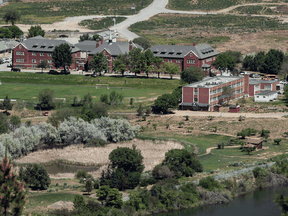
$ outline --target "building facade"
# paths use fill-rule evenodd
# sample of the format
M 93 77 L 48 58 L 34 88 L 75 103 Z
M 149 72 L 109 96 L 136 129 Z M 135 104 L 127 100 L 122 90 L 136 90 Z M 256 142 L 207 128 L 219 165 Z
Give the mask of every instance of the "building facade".
M 203 70 L 208 72 L 212 67 L 213 69 L 212 63 L 216 60 L 216 56 L 220 54 L 217 50 L 214 49 L 210 46 L 206 44 L 202 44 L 196 45 L 194 42 L 193 46 L 189 46 L 167 45 L 155 45 L 149 49 L 153 52 L 153 53 L 155 57 L 163 58 L 163 63 L 166 62 L 171 62 L 179 65 L 182 71 L 188 67 L 192 66 L 201 67 Z
M 41 61 L 46 60 L 48 61 L 49 68 L 55 68 L 53 65 L 52 58 L 52 54 L 56 46 L 59 46 L 60 44 L 67 43 L 65 40 L 53 40 L 45 39 L 40 36 L 36 36 L 38 37 L 30 38 L 18 44 L 13 50 L 12 55 L 12 65 L 13 67 L 22 68 L 37 68 L 37 66 Z M 74 45 L 68 44 L 71 46 L 72 52 L 73 63 L 71 64 L 69 68 L 71 69 L 75 69 L 79 66 L 76 62 L 76 58 L 81 55 L 80 49 L 74 46 Z
M 255 90 L 251 90 L 255 85 L 259 85 L 259 91 L 260 92 L 268 89 L 272 91 L 280 81 L 269 82 L 264 80 L 256 79 L 250 79 L 248 74 L 243 77 L 235 76 L 222 76 L 210 77 L 199 82 L 187 85 L 182 88 L 182 108 L 185 109 L 205 111 L 212 111 L 216 110 L 216 107 L 226 102 L 227 102 L 227 98 L 222 95 L 224 86 L 227 86 L 231 88 L 233 93 L 231 99 L 236 99 L 245 96 L 254 96 L 254 92 L 259 92 Z

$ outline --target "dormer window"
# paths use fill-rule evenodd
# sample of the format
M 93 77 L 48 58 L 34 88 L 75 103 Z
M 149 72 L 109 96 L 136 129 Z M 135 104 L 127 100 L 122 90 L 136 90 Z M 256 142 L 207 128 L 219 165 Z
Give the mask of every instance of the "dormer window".
M 33 48 L 37 48 L 39 46 L 35 44 L 34 46 L 33 44 Z
M 55 46 L 48 46 L 49 49 L 51 49 Z
M 45 48 L 47 46 L 43 45 L 39 48 Z
M 159 54 L 163 54 L 162 55 L 166 53 L 167 52 L 162 52 Z
M 155 51 L 152 53 L 156 54 L 159 52 Z
M 182 53 L 181 52 L 177 52 L 176 55 L 181 55 Z
M 106 53 L 106 51 L 103 51 L 104 56 Z
M 175 52 L 170 52 L 167 54 L 171 55 Z
M 192 54 L 192 53 L 190 53 L 190 57 L 194 56 Z

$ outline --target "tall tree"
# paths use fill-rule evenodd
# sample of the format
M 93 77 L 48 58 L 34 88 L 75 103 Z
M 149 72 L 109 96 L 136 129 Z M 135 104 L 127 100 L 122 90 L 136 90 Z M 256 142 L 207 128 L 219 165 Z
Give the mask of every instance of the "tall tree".
M 176 108 L 178 105 L 178 98 L 176 98 L 176 96 L 172 94 L 163 94 L 163 95 L 158 97 L 155 101 L 154 104 L 156 113 L 157 112 L 163 112 L 163 114 L 167 114 L 169 108 Z
M 43 69 L 46 69 L 48 66 L 48 61 L 46 59 L 43 59 L 38 63 L 37 67 L 42 69 L 42 73 L 43 73 Z
M 9 125 L 8 118 L 4 113 L 0 113 L 0 134 L 7 133 L 9 129 Z
M 169 74 L 171 79 L 173 78 L 173 74 L 174 75 L 181 72 L 181 69 L 179 65 L 177 64 L 176 64 L 169 62 L 165 62 L 164 65 L 165 71 Z
M 42 27 L 38 25 L 36 26 L 31 26 L 29 30 L 28 29 L 28 34 L 27 38 L 35 37 L 36 36 L 40 36 L 44 37 L 45 35 L 45 31 L 41 28 Z
M 38 107 L 42 107 L 40 108 L 44 110 L 49 110 L 55 108 L 55 96 L 54 91 L 49 89 L 44 89 L 46 90 L 42 90 L 38 95 L 38 98 L 39 102 Z
M 160 73 L 164 71 L 163 70 L 164 66 L 162 65 L 163 59 L 158 57 L 157 57 L 154 59 L 155 67 L 153 68 L 156 68 L 156 72 L 158 73 L 158 78 L 160 78 Z
M 4 158 L 3 158 L 1 163 L 0 164 L 0 186 L 1 184 L 0 191 L 0 207 L 1 215 L 6 216 L 10 215 L 14 215 L 18 216 L 22 215 L 23 210 L 25 202 L 25 194 L 24 183 L 22 183 L 17 179 L 18 175 L 13 172 L 13 166 L 10 162 L 9 158 L 7 156 L 7 152 Z
M 140 48 L 134 48 L 128 52 L 130 53 L 129 54 L 131 63 L 130 70 L 135 73 L 135 77 L 136 75 L 136 74 L 141 72 L 141 64 L 140 60 L 142 52 Z
M 227 103 L 229 106 L 229 103 L 233 96 L 234 91 L 233 90 L 230 86 L 224 86 L 222 89 L 222 95 L 225 99 L 226 98 Z
M 143 63 L 142 68 L 144 73 L 145 72 L 147 76 L 147 78 L 149 74 L 152 69 L 152 67 L 155 61 L 154 59 L 155 59 L 153 52 L 149 49 L 145 51 L 143 60 L 142 65 Z
M 21 16 L 19 12 L 20 11 L 18 11 L 14 9 L 11 9 L 7 11 L 6 12 L 3 17 L 3 19 L 4 19 L 6 23 L 11 22 L 12 24 L 13 25 L 14 25 L 16 21 L 20 21 Z
M 206 75 L 204 71 L 200 68 L 198 67 L 192 66 L 187 68 L 181 72 L 180 76 L 183 81 L 188 83 L 191 84 L 191 83 L 201 81 Z
M 94 74 L 99 73 L 100 77 L 101 76 L 101 72 L 107 70 L 108 70 L 108 60 L 106 56 L 102 53 L 97 53 L 97 54 L 92 56 L 89 67 L 93 69 Z
M 225 53 L 221 53 L 221 54 L 217 56 L 215 62 L 212 63 L 212 65 L 213 65 L 217 68 L 223 71 L 226 71 L 224 70 L 229 69 L 231 72 L 236 65 L 236 63 L 235 59 L 234 59 L 230 56 Z
M 0 38 L 12 38 L 13 36 L 13 34 L 8 28 L 0 27 Z
M 130 63 L 129 55 L 127 54 L 122 55 L 120 54 L 117 58 L 116 62 L 114 64 L 114 70 L 122 72 L 121 73 L 123 77 L 124 75 L 125 70 L 126 72 L 127 67 L 129 67 Z
M 20 36 L 24 34 L 23 32 L 18 26 L 12 25 L 13 26 L 9 26 L 8 28 L 12 33 L 12 38 L 20 38 Z
M 1 109 L 5 110 L 5 113 L 8 114 L 8 110 L 12 110 L 13 104 L 12 104 L 10 99 L 9 99 L 7 95 L 6 96 L 4 100 L 1 105 Z
M 66 66 L 70 67 L 69 66 L 73 63 L 72 52 L 72 50 L 69 44 L 68 43 L 64 43 L 55 47 L 55 48 L 53 52 L 52 57 L 54 65 L 56 68 L 63 67 L 64 69 L 64 73 L 66 73 Z
M 284 59 L 284 53 L 280 50 L 270 49 L 266 55 L 265 56 L 264 61 L 261 67 L 259 68 L 260 72 L 270 74 L 278 74 Z
M 145 37 L 138 37 L 140 38 L 135 38 L 133 41 L 133 43 L 139 44 L 140 46 L 144 48 L 144 50 L 145 50 L 151 47 L 152 45 L 151 41 L 147 38 Z

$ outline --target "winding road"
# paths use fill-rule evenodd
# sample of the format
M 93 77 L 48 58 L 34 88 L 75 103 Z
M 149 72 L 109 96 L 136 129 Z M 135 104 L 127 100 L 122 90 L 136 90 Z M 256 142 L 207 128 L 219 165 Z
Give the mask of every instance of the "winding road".
M 232 6 L 227 8 L 216 11 L 207 12 L 201 11 L 183 11 L 166 9 L 167 3 L 168 5 L 168 0 L 154 0 L 149 6 L 143 9 L 137 14 L 130 16 L 124 16 L 128 18 L 124 21 L 116 25 L 115 28 L 120 34 L 124 38 L 128 38 L 126 39 L 132 40 L 140 36 L 128 30 L 129 26 L 135 23 L 147 20 L 151 17 L 158 14 L 163 13 L 193 14 L 197 15 L 220 14 L 225 14 L 239 7 L 245 6 L 266 5 L 288 5 L 288 3 L 250 3 Z M 79 22 L 86 19 L 100 18 L 107 17 L 111 17 L 114 15 L 106 15 L 102 16 L 98 15 L 86 15 L 88 16 L 68 17 L 62 21 L 51 24 L 44 24 L 40 26 L 46 31 L 57 29 L 62 29 L 75 31 L 76 29 L 82 32 L 92 32 L 93 30 L 88 29 L 85 27 L 77 25 Z M 285 22 L 288 22 L 288 16 L 280 15 L 264 15 L 252 14 L 251 16 L 277 17 Z M 25 32 L 28 32 L 30 25 L 19 24 L 18 26 Z M 244 14 L 235 14 L 241 16 L 247 16 Z

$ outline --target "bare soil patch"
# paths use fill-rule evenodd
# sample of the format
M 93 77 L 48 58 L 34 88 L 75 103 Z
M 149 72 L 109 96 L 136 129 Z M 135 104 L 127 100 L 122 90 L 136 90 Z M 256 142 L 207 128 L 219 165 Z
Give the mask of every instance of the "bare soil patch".
M 74 162 L 78 162 L 90 164 L 109 164 L 109 155 L 112 151 L 118 147 L 125 147 L 132 148 L 133 145 L 136 145 L 136 148 L 140 150 L 142 155 L 144 158 L 143 162 L 145 166 L 144 172 L 145 171 L 153 169 L 155 165 L 159 164 L 164 158 L 167 151 L 171 149 L 181 149 L 184 147 L 179 143 L 170 141 L 166 142 L 160 142 L 144 141 L 136 139 L 125 143 L 109 144 L 105 147 L 94 147 L 86 148 L 82 145 L 72 145 L 67 147 L 63 149 L 59 149 L 43 150 L 35 152 L 30 153 L 26 156 L 18 159 L 14 162 L 19 163 L 45 163 L 51 161 L 60 159 Z M 58 174 L 52 177 L 54 178 L 73 178 L 75 174 L 71 173 L 66 173 L 62 174 Z M 95 177 L 100 177 L 101 170 L 106 166 L 96 172 L 90 173 Z

